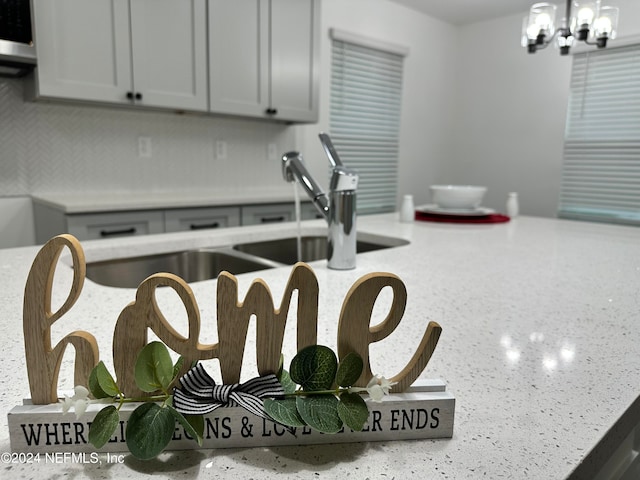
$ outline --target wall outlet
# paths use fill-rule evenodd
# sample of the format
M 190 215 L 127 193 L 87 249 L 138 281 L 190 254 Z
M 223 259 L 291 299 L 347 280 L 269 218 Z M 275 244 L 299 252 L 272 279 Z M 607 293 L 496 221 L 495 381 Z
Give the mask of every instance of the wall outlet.
M 269 143 L 267 147 L 267 157 L 269 161 L 276 161 L 278 160 L 278 156 L 277 145 L 274 143 Z
M 152 142 L 150 137 L 138 137 L 138 154 L 139 158 L 152 158 Z
M 219 140 L 220 141 L 216 141 L 215 145 L 216 157 L 217 160 L 226 160 L 227 158 L 227 143 L 228 142 Z

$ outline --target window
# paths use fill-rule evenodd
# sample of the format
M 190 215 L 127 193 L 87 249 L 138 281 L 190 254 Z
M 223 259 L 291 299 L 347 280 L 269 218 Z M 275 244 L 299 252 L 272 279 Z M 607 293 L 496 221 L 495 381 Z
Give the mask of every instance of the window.
M 640 224 L 640 45 L 629 46 L 574 55 L 565 138 L 563 171 L 559 212 L 559 217 L 618 223 Z
M 329 131 L 333 142 L 342 160 L 347 167 L 355 169 L 359 174 L 357 209 L 359 214 L 388 212 L 396 210 L 398 153 L 402 87 L 403 57 L 408 53 L 405 48 L 355 36 L 341 31 L 331 30 L 332 39 L 332 61 L 330 113 Z

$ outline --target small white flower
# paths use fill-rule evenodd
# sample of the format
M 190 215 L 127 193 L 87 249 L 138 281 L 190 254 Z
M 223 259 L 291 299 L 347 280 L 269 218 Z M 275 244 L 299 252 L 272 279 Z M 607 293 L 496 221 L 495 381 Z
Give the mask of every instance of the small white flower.
M 351 393 L 356 393 L 367 392 L 371 400 L 375 402 L 381 402 L 384 396 L 389 394 L 392 386 L 398 382 L 392 382 L 383 376 L 375 375 L 369 382 L 366 387 L 351 387 L 347 390 Z
M 62 407 L 63 412 L 67 413 L 72 407 L 76 415 L 76 419 L 79 419 L 85 412 L 91 401 L 88 397 L 89 391 L 84 387 L 79 385 L 74 387 L 74 394 L 72 398 L 65 395 L 64 399 L 58 400 Z
M 367 385 L 366 389 L 372 401 L 377 402 L 381 402 L 384 396 L 389 394 L 391 387 L 398 382 L 391 382 L 383 376 L 375 375 L 371 379 Z

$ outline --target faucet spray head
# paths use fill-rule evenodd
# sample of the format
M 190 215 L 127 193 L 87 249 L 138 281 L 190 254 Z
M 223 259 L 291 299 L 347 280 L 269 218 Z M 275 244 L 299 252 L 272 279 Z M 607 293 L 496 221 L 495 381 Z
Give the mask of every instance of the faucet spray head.
M 294 157 L 302 161 L 302 157 L 300 153 L 295 151 L 291 151 L 286 153 L 282 157 L 282 169 L 283 177 L 286 182 L 293 183 L 296 179 L 290 166 L 290 162 Z

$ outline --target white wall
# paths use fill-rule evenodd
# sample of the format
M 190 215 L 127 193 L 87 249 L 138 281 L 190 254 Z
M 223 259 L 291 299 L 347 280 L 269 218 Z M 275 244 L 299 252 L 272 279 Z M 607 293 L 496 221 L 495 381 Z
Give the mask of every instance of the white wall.
M 490 207 L 503 210 L 509 190 L 519 192 L 521 210 L 523 214 L 541 216 L 556 216 L 560 187 L 563 143 L 572 56 L 561 57 L 556 49 L 550 47 L 531 56 L 519 43 L 522 15 L 510 16 L 459 28 L 460 41 L 457 53 L 457 83 L 455 129 L 449 143 L 449 155 L 438 179 L 442 183 L 469 183 L 489 186 L 485 204 Z M 619 29 L 621 38 L 640 33 L 640 3 L 636 0 L 618 0 L 621 13 Z M 609 46 L 615 46 L 615 39 Z
M 321 84 L 320 116 L 318 125 L 298 127 L 298 146 L 310 168 L 313 175 L 323 180 L 327 177 L 328 163 L 317 138 L 318 131 L 329 131 L 329 115 L 331 43 L 328 33 L 329 28 L 337 28 L 368 37 L 409 47 L 409 53 L 404 62 L 404 76 L 399 167 L 400 176 L 398 194 L 411 193 L 416 196 L 416 202 L 427 203 L 427 186 L 437 178 L 442 159 L 447 157 L 450 146 L 449 133 L 454 121 L 454 88 L 453 79 L 457 46 L 456 28 L 444 22 L 436 20 L 386 0 L 322 0 Z

